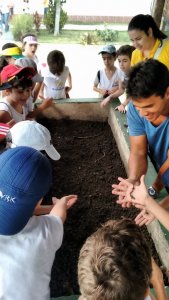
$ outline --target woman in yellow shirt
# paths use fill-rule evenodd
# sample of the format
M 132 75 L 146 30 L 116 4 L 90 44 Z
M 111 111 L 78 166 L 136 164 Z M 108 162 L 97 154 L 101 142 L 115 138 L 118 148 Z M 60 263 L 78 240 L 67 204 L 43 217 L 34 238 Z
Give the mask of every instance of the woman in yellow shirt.
M 128 33 L 131 40 L 136 49 L 136 50 L 133 51 L 131 61 L 131 66 L 135 65 L 136 64 L 141 61 L 143 61 L 150 58 L 153 58 L 158 60 L 164 64 L 169 68 L 169 40 L 165 34 L 159 29 L 152 16 L 150 15 L 146 15 L 141 14 L 134 16 L 131 20 L 128 26 Z

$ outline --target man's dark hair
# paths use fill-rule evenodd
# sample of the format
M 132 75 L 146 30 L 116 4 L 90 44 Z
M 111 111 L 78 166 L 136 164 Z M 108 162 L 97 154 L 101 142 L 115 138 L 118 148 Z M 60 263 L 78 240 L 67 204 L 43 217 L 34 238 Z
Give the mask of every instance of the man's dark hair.
M 117 51 L 117 57 L 120 55 L 125 55 L 129 57 L 131 60 L 132 53 L 135 49 L 135 47 L 130 45 L 124 45 L 120 47 Z
M 129 73 L 129 78 L 126 89 L 127 95 L 129 97 L 135 100 L 142 98 L 148 98 L 152 96 L 153 95 L 159 96 L 163 98 L 165 94 L 166 90 L 169 86 L 169 72 L 166 66 L 162 63 L 157 60 L 152 59 L 146 60 L 148 61 L 138 63 L 138 64 L 131 68 L 130 72 Z

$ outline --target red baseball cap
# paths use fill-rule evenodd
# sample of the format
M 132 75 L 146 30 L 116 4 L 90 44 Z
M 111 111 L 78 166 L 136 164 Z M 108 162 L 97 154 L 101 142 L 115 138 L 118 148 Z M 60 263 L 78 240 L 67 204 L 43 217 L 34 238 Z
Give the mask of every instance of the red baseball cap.
M 3 85 L 5 83 L 10 81 L 10 79 L 11 79 L 17 75 L 19 76 L 17 77 L 23 77 L 21 76 L 30 77 L 32 78 L 35 74 L 36 73 L 34 69 L 31 67 L 25 67 L 21 68 L 16 66 L 16 65 L 11 64 L 6 66 L 5 66 L 1 72 L 0 76 L 1 78 L 1 85 Z

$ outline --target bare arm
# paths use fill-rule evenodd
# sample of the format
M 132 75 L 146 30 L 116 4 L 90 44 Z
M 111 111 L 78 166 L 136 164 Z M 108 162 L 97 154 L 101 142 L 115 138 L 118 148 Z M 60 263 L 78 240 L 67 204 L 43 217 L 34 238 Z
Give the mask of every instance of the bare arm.
M 68 81 L 69 91 L 72 89 L 72 77 L 70 72 L 69 72 L 67 80 Z
M 11 115 L 6 111 L 2 111 L 1 109 L 0 114 L 0 122 L 5 123 L 7 123 L 11 121 L 12 119 Z
M 53 103 L 53 99 L 51 98 L 47 99 L 45 99 L 40 105 L 31 112 L 30 111 L 26 117 L 27 119 L 34 118 L 35 118 L 46 109 L 50 107 L 50 105 L 51 107 Z
M 162 208 L 167 209 L 169 208 L 169 196 L 166 196 L 164 199 L 159 202 L 159 204 Z
M 141 175 L 146 174 L 148 164 L 147 161 L 147 151 L 148 145 L 146 136 L 131 136 L 130 139 L 130 154 L 128 162 L 128 168 L 129 172 L 128 176 L 128 180 L 133 183 L 138 183 L 140 179 Z
M 105 95 L 107 92 L 107 90 L 105 89 L 98 88 L 98 85 L 94 84 L 93 89 L 95 91 L 99 93 L 100 94 Z
M 124 113 L 125 113 L 125 108 L 129 102 L 131 100 L 127 98 L 126 100 L 115 108 L 115 110 L 119 110 L 119 112 Z
M 46 99 L 44 97 L 44 83 L 42 83 L 39 91 L 39 95 L 38 95 L 41 100 L 42 100 Z
M 37 84 L 36 82 L 36 85 L 34 89 L 34 93 L 32 94 L 34 94 L 33 101 L 34 103 L 35 101 L 38 97 L 42 84 L 42 82 L 38 82 Z
M 53 207 L 51 211 L 50 210 L 50 215 L 59 216 L 64 224 L 65 221 L 67 216 L 67 209 L 69 209 L 77 200 L 77 195 L 70 195 L 68 196 L 63 197 L 60 199 L 55 199 L 57 200 L 55 205 Z
M 53 205 L 38 205 L 40 206 L 36 206 L 33 214 L 36 215 L 42 215 L 49 214 L 53 207 Z
M 161 270 L 152 257 L 152 271 L 151 282 L 153 286 L 156 295 L 156 299 L 159 300 L 167 300 L 168 298 L 166 294 L 163 278 L 163 275 Z
M 147 210 L 151 212 L 160 222 L 169 232 L 169 212 L 159 205 L 153 198 L 149 196 L 148 198 L 147 196 L 146 202 L 146 206 Z
M 124 93 L 124 89 L 121 81 L 119 79 L 119 84 L 117 90 L 116 88 L 115 92 L 113 92 L 110 94 L 111 91 L 108 91 L 108 95 L 109 94 L 101 103 L 101 106 L 102 108 L 112 101 L 112 100 L 117 98 L 123 94 Z

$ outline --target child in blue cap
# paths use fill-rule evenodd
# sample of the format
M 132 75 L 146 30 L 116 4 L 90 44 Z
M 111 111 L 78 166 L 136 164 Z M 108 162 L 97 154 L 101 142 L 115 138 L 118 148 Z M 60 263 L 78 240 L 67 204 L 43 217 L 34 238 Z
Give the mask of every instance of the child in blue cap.
M 0 167 L 1 171 L 0 176 L 0 298 L 11 300 L 50 299 L 50 295 L 49 284 L 52 265 L 55 257 L 55 253 L 61 245 L 63 237 L 63 224 L 66 218 L 66 210 L 77 201 L 77 195 L 72 195 L 64 197 L 57 201 L 49 215 L 41 216 L 32 216 L 36 205 L 40 202 L 42 197 L 47 193 L 50 187 L 52 179 L 50 163 L 47 158 L 38 151 L 29 147 L 18 147 L 5 151 L 0 157 Z
M 117 98 L 118 97 L 123 94 L 124 90 L 122 85 L 122 81 L 123 75 L 120 69 L 116 68 L 114 64 L 116 59 L 116 49 L 114 45 L 107 45 L 103 47 L 102 48 L 98 54 L 101 54 L 105 66 L 104 69 L 98 71 L 96 76 L 94 82 L 93 90 L 97 92 L 98 92 L 101 97 L 105 98 L 110 95 L 111 95 L 111 99 Z M 101 107 L 103 107 L 107 105 L 110 101 L 111 100 L 103 99 L 101 103 Z

